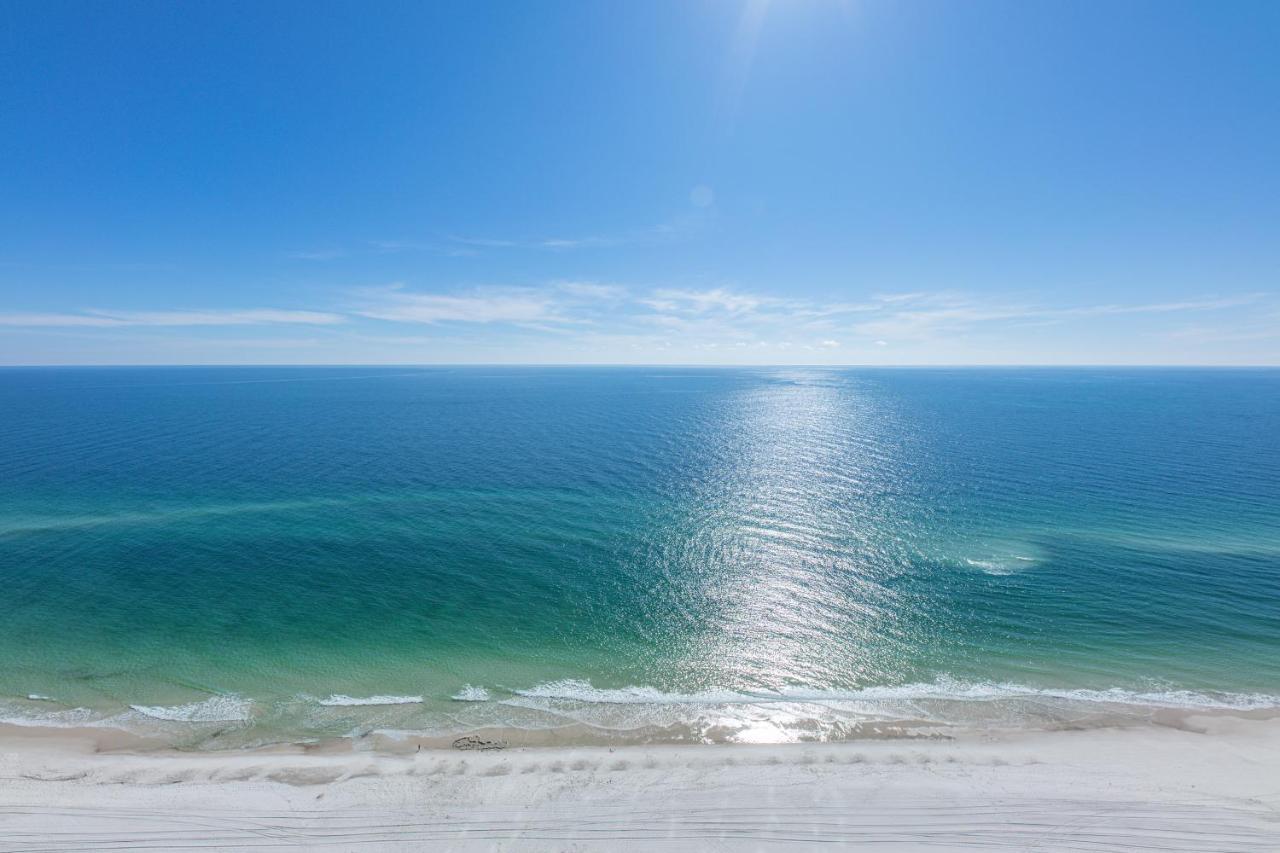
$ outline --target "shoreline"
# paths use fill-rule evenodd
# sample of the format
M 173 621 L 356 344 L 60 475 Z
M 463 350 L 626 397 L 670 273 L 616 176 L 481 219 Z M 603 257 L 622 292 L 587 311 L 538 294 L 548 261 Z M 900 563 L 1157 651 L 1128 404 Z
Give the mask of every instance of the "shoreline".
M 334 703 L 299 695 L 285 704 L 262 704 L 235 694 L 208 694 L 206 699 L 171 707 L 130 705 L 124 713 L 64 705 L 50 709 L 48 697 L 33 697 L 0 713 L 0 742 L 7 738 L 68 737 L 91 742 L 97 751 L 172 749 L 191 752 L 302 748 L 338 751 L 348 748 L 396 753 L 447 748 L 459 740 L 480 739 L 514 747 L 554 748 L 726 744 L 809 744 L 981 736 L 1111 728 L 1184 727 L 1191 718 L 1229 717 L 1258 720 L 1280 719 L 1280 697 L 1267 693 L 1210 694 L 1179 690 L 1145 694 L 1119 690 L 1052 690 L 1006 685 L 969 687 L 939 684 L 867 689 L 856 694 L 741 695 L 725 702 L 720 692 L 694 695 L 652 694 L 633 687 L 570 700 L 555 695 L 535 706 L 523 698 L 454 701 L 451 708 L 435 699 L 383 697 Z M 921 687 L 952 689 L 929 692 Z
M 1140 733 L 1147 730 L 1172 730 L 1212 736 L 1237 725 L 1269 726 L 1280 742 L 1280 707 L 1244 709 L 1201 709 L 1150 707 L 1144 715 L 1098 711 L 1088 717 L 1076 717 L 1045 725 L 956 725 L 927 720 L 894 719 L 865 720 L 844 730 L 843 736 L 754 741 L 738 738 L 705 738 L 684 727 L 644 727 L 624 731 L 604 729 L 577 723 L 538 729 L 486 726 L 443 733 L 378 729 L 338 736 L 287 738 L 249 743 L 221 739 L 217 725 L 192 723 L 149 732 L 103 722 L 80 725 L 44 725 L 26 722 L 0 721 L 0 751 L 11 748 L 42 749 L 54 754 L 129 755 L 163 757 L 191 756 L 349 754 L 403 756 L 408 754 L 537 750 L 562 751 L 601 749 L 684 749 L 770 747 L 815 748 L 849 746 L 880 742 L 888 744 L 1002 742 L 1059 734 L 1115 731 Z M 226 723 L 220 731 L 239 734 L 247 729 L 243 723 Z M 184 727 L 199 737 L 176 738 L 172 733 Z
M 183 751 L 119 742 L 112 750 L 77 731 L 0 731 L 0 851 L 130 848 L 419 849 L 430 841 L 460 850 L 670 849 L 683 851 L 740 845 L 749 849 L 799 849 L 822 842 L 889 850 L 967 850 L 971 849 L 1273 851 L 1280 838 L 1280 719 L 1244 714 L 1194 714 L 1170 724 L 1077 730 L 974 733 L 949 739 L 921 738 L 776 745 L 737 744 L 528 747 L 463 752 L 451 749 L 402 752 L 330 744 L 241 750 Z

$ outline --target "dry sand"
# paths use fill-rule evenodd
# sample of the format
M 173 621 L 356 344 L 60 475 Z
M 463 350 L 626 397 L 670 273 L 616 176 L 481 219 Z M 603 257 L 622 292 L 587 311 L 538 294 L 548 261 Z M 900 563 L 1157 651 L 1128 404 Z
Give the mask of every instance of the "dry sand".
M 1179 728 L 1160 726 L 978 736 L 948 740 L 890 740 L 810 745 L 512 749 L 490 752 L 433 750 L 404 754 L 351 749 L 192 753 L 161 751 L 102 752 L 100 742 L 69 732 L 7 729 L 0 736 L 0 851 L 185 849 L 464 850 L 801 850 L 819 846 L 891 851 L 1057 850 L 1280 851 L 1280 721 L 1208 716 L 1185 718 Z

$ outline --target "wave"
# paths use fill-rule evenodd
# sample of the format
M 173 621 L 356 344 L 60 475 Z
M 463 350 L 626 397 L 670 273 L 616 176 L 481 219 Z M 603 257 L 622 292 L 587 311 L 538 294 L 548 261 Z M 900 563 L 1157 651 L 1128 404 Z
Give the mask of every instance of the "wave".
M 325 699 L 318 700 L 320 705 L 331 707 L 399 705 L 408 704 L 419 704 L 423 702 L 423 696 L 376 695 L 368 697 L 355 697 L 339 694 L 334 694 Z
M 90 709 L 82 707 L 68 708 L 52 711 L 44 709 L 36 712 L 29 708 L 15 707 L 7 704 L 0 704 L 0 723 L 26 727 L 74 728 L 93 725 L 98 719 L 98 715 Z M 41 699 L 32 701 L 54 701 Z
M 715 690 L 692 693 L 671 693 L 647 686 L 631 686 L 613 689 L 595 688 L 586 680 L 566 679 L 541 684 L 529 689 L 513 691 L 518 695 L 526 698 L 577 701 L 592 704 L 650 704 L 663 705 L 686 704 L 736 704 L 768 701 L 772 698 L 771 694 Z
M 237 694 L 214 695 L 197 702 L 167 706 L 129 705 L 130 711 L 65 707 L 42 697 L 0 699 L 0 722 L 23 726 L 110 727 L 170 737 L 190 726 L 193 736 L 216 731 L 219 745 L 340 736 L 332 715 L 313 714 L 320 706 L 345 708 L 343 725 L 357 718 L 356 732 L 364 733 L 387 714 L 375 706 L 422 705 L 397 716 L 405 731 L 447 736 L 493 726 L 532 731 L 579 725 L 625 738 L 628 732 L 678 731 L 678 737 L 714 742 L 767 737 L 774 743 L 800 739 L 858 737 L 864 724 L 938 725 L 972 730 L 1056 726 L 1068 721 L 1121 718 L 1141 721 L 1160 708 L 1188 712 L 1280 710 L 1280 695 L 1198 691 L 1168 688 L 1048 688 L 1008 682 L 969 681 L 944 676 L 933 681 L 846 689 L 792 687 L 777 690 L 709 689 L 671 692 L 654 686 L 597 687 L 584 679 L 553 680 L 520 690 L 502 689 L 496 698 L 485 687 L 466 684 L 449 698 L 466 705 L 447 712 L 436 703 L 445 696 L 372 695 L 360 698 L 338 693 L 323 699 L 305 695 L 269 702 L 261 697 L 256 703 Z M 241 723 L 239 735 L 208 725 Z
M 987 574 L 999 576 L 1005 576 L 1015 574 L 1038 563 L 1038 558 L 1029 556 L 1017 555 L 1012 555 L 1005 558 L 981 559 L 965 558 L 965 564 L 978 569 Z
M 242 722 L 250 720 L 253 704 L 248 700 L 234 694 L 212 696 L 205 700 L 176 706 L 154 706 L 130 705 L 131 709 L 147 717 L 165 721 L 203 723 L 218 722 Z
M 746 691 L 715 689 L 690 693 L 668 692 L 646 686 L 630 686 L 616 689 L 596 688 L 586 681 L 569 679 L 545 683 L 526 690 L 515 691 L 520 697 L 595 704 L 702 705 L 759 704 L 796 702 L 825 703 L 941 701 L 985 701 L 1039 699 L 1117 705 L 1183 709 L 1252 710 L 1280 707 L 1280 696 L 1256 693 L 1217 693 L 1182 690 L 1139 691 L 1116 687 L 1101 689 L 1067 689 L 1039 688 L 1012 683 L 967 682 L 941 677 L 935 682 L 841 690 L 790 688 L 777 691 Z

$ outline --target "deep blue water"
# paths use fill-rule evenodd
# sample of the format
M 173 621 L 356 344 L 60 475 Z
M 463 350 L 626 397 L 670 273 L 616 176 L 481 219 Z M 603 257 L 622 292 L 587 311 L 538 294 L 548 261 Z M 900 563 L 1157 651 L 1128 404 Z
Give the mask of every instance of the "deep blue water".
M 448 733 L 490 725 L 542 728 L 580 722 L 603 729 L 765 739 L 851 734 L 865 720 L 1045 721 L 1121 707 L 1280 704 L 1280 445 L 1280 370 L 1087 369 L 291 368 L 0 369 L 0 701 L 11 719 L 160 725 L 235 742 L 390 728 Z

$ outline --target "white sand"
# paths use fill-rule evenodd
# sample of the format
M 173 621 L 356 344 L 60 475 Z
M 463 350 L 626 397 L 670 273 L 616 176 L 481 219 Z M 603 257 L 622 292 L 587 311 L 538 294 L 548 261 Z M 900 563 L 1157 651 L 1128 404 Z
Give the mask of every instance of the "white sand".
M 1053 850 L 1278 851 L 1280 845 L 1280 721 L 1216 716 L 1187 719 L 1188 729 L 1158 727 L 1012 735 L 948 741 L 873 741 L 828 745 L 516 749 L 492 752 L 425 751 L 406 755 L 364 752 L 103 753 L 67 734 L 6 732 L 0 744 L 0 851 L 125 849 L 532 850 L 793 850 L 847 846 L 861 850 Z

